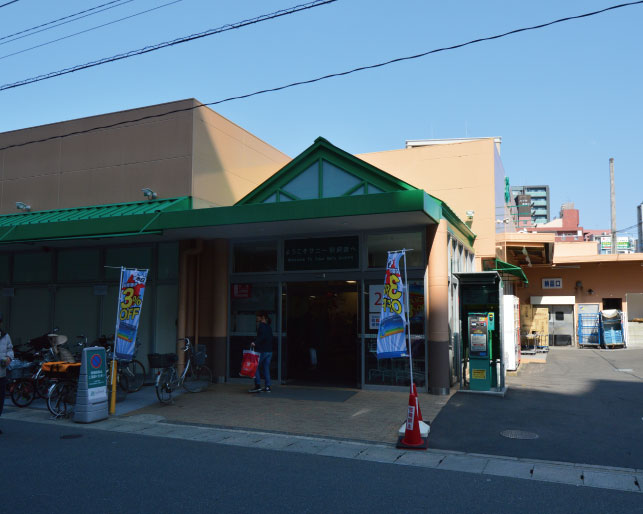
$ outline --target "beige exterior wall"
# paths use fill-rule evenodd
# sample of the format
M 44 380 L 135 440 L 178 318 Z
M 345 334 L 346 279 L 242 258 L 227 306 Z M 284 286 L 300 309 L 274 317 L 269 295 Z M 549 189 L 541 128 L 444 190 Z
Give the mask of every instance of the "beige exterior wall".
M 475 211 L 471 229 L 477 235 L 474 247 L 476 252 L 477 268 L 481 257 L 494 257 L 496 253 L 495 232 L 495 220 L 494 139 L 490 138 L 476 141 L 410 148 L 399 150 L 356 155 L 361 159 L 423 190 L 445 202 L 462 219 L 467 219 L 466 211 L 471 210 Z
M 193 99 L 174 102 L 30 128 L 0 134 L 0 147 L 55 137 L 48 141 L 0 151 L 0 214 L 17 213 L 16 201 L 25 202 L 35 211 L 145 200 L 141 189 L 148 186 L 162 198 L 190 196 L 195 197 L 195 206 L 231 205 L 291 160 L 287 156 L 206 107 L 190 109 L 201 104 Z M 184 111 L 58 139 L 57 136 L 133 120 L 175 110 Z
M 521 304 L 530 304 L 530 296 L 575 296 L 575 303 L 598 303 L 602 310 L 602 298 L 621 298 L 623 303 L 623 310 L 627 312 L 627 293 L 643 293 L 643 268 L 640 261 L 621 262 L 594 262 L 577 264 L 579 268 L 537 267 L 524 269 L 530 284 L 526 287 L 518 287 L 516 293 L 520 300 Z M 562 278 L 563 284 L 562 289 L 542 289 L 542 278 Z M 582 284 L 582 288 L 576 288 L 576 284 L 579 280 Z M 593 290 L 593 294 L 589 294 L 589 289 Z
M 15 201 L 26 202 L 35 211 L 145 200 L 140 190 L 146 186 L 158 193 L 159 197 L 186 196 L 190 194 L 191 184 L 192 113 L 188 111 L 139 122 L 0 151 L 0 213 L 17 213 Z M 0 147 L 76 132 L 191 106 L 192 99 L 177 102 L 64 122 L 0 134 Z
M 559 257 L 581 256 L 598 255 L 598 244 L 595 242 L 557 242 L 554 246 L 554 261 Z
M 291 160 L 288 156 L 208 108 L 194 110 L 193 185 L 192 193 L 195 198 L 199 198 L 216 206 L 228 206 L 233 204 L 258 186 Z

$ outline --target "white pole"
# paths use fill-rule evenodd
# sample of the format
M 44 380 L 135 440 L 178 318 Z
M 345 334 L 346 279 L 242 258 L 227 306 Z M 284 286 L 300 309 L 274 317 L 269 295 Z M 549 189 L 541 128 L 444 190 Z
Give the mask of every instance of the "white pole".
M 413 375 L 412 352 L 412 348 L 410 334 L 409 302 L 409 292 L 407 274 L 407 267 L 406 248 L 403 255 L 404 257 L 404 279 L 405 283 L 404 286 L 404 290 L 406 298 L 406 317 L 407 333 L 409 353 L 410 377 L 410 390 L 412 394 L 413 388 Z

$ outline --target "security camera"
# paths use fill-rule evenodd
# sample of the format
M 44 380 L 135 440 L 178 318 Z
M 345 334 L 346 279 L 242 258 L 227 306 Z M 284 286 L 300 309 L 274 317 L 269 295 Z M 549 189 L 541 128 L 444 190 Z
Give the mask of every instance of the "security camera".
M 157 194 L 152 190 L 149 188 L 143 188 L 142 191 L 145 197 L 150 200 L 153 200 L 157 198 Z

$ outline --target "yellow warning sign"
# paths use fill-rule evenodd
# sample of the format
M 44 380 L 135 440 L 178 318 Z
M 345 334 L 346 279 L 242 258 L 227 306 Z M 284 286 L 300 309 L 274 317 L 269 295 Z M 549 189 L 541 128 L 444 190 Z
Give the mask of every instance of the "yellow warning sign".
M 475 379 L 486 380 L 486 370 L 484 369 L 473 369 L 472 372 L 472 378 Z

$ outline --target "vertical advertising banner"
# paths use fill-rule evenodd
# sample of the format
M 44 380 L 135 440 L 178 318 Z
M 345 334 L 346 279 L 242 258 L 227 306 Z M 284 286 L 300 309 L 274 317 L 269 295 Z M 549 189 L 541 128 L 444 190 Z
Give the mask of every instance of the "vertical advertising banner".
M 388 257 L 379 327 L 377 338 L 377 359 L 407 356 L 406 347 L 406 327 L 407 321 L 405 309 L 405 296 L 406 292 L 400 268 L 400 262 L 405 254 L 405 251 L 388 252 Z
M 132 360 L 135 352 L 135 348 L 136 338 L 144 296 L 146 279 L 149 270 L 144 270 L 121 268 L 121 276 L 117 312 L 118 312 L 116 325 L 114 353 L 116 359 L 128 361 Z

